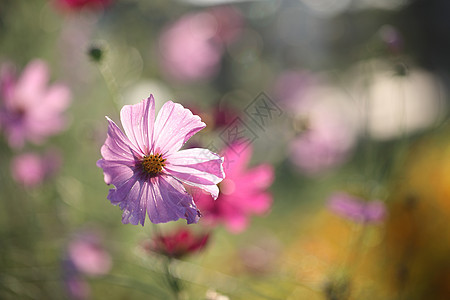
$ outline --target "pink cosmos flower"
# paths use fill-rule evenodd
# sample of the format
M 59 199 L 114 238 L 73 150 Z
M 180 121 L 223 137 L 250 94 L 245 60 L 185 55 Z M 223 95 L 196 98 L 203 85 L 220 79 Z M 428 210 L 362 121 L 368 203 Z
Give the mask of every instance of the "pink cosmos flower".
M 26 153 L 18 155 L 14 157 L 11 164 L 11 168 L 13 179 L 24 186 L 30 188 L 40 185 L 46 178 L 50 177 L 56 173 L 61 164 L 61 158 L 60 153 L 52 149 L 43 155 L 39 155 L 34 153 Z
M 219 222 L 224 222 L 229 232 L 238 233 L 242 231 L 248 226 L 249 218 L 250 214 L 265 214 L 269 209 L 272 202 L 272 196 L 265 190 L 270 186 L 274 179 L 274 172 L 273 167 L 268 164 L 262 164 L 250 169 L 246 169 L 252 154 L 252 149 L 250 145 L 238 155 L 233 149 L 233 145 L 224 150 L 224 162 L 226 178 L 220 185 L 221 194 L 215 201 L 208 195 L 200 191 L 194 195 L 196 203 L 202 212 L 205 222 L 214 225 Z
M 151 222 L 158 223 L 173 221 L 182 218 L 186 219 L 188 224 L 197 222 L 200 214 L 191 196 L 186 191 L 183 184 L 194 186 L 206 191 L 217 199 L 219 192 L 217 184 L 222 181 L 225 175 L 223 171 L 222 158 L 206 149 L 195 148 L 184 150 L 179 150 L 188 139 L 206 126 L 200 118 L 179 104 L 170 101 L 165 103 L 159 112 L 155 120 L 155 100 L 151 94 L 149 98 L 136 105 L 127 105 L 122 108 L 120 116 L 125 135 L 113 121 L 108 118 L 109 125 L 107 139 L 101 149 L 102 158 L 96 164 L 103 169 L 105 182 L 116 186 L 109 191 L 108 198 L 112 204 L 117 205 L 123 210 L 122 223 L 127 223 L 144 225 L 146 211 Z
M 61 113 L 66 110 L 70 102 L 70 91 L 66 86 L 59 84 L 47 85 L 49 77 L 49 72 L 47 64 L 40 60 L 34 60 L 27 65 L 20 78 L 16 80 L 11 66 L 4 66 L 0 74 L 0 125 L 6 136 L 11 147 L 18 148 L 22 148 L 27 140 L 37 144 L 42 143 L 47 137 L 58 133 L 64 129 L 65 123 L 65 119 Z
M 377 223 L 381 222 L 384 218 L 386 214 L 386 209 L 384 203 L 378 200 L 367 202 L 354 196 L 341 192 L 332 195 L 328 202 L 328 207 L 332 212 L 356 222 L 365 223 Z
M 208 233 L 196 235 L 189 230 L 185 228 L 179 228 L 171 233 L 165 234 L 158 234 L 144 244 L 144 248 L 148 251 L 153 251 L 165 255 L 169 257 L 178 258 L 178 259 L 195 252 L 200 251 L 205 247 L 209 239 L 209 235 Z

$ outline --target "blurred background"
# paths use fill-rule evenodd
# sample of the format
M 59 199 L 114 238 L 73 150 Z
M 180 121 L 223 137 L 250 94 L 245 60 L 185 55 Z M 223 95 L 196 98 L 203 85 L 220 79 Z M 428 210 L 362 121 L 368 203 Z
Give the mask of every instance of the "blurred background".
M 0 5 L 0 299 L 368 299 L 450 299 L 450 125 L 448 120 L 450 76 L 450 3 L 444 0 L 183 0 L 173 1 L 153 0 L 1 0 Z M 119 112 L 123 105 L 138 103 L 153 93 L 158 111 L 164 102 L 174 100 L 201 117 L 208 126 L 192 138 L 184 147 L 203 147 L 226 156 L 226 180 L 220 185 L 221 195 L 215 202 L 197 191 L 190 191 L 203 215 L 199 223 L 187 226 L 185 220 L 155 225 L 147 219 L 145 227 L 121 224 L 121 210 L 109 203 L 102 170 L 96 166 L 107 131 L 106 115 L 120 125 Z

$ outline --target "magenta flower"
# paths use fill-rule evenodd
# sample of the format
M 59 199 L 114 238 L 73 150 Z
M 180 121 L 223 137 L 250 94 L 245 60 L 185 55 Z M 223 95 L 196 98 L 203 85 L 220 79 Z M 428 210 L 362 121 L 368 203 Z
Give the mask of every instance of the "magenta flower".
M 169 257 L 177 258 L 181 258 L 193 253 L 203 250 L 207 244 L 210 236 L 208 233 L 200 234 L 197 235 L 185 228 L 179 228 L 171 233 L 163 234 L 159 234 L 155 235 L 152 239 L 145 242 L 143 246 L 145 250 L 154 252 L 162 254 Z
M 110 5 L 113 1 L 114 0 L 54 0 L 55 4 L 62 9 L 73 10 L 79 10 L 85 8 L 98 9 L 102 9 Z
M 341 192 L 332 195 L 328 202 L 328 208 L 333 212 L 339 215 L 356 222 L 365 223 L 377 223 L 381 222 L 384 218 L 386 214 L 386 210 L 385 206 L 383 202 L 378 200 L 367 202 L 363 200 L 345 193 Z
M 270 186 L 274 179 L 274 172 L 273 167 L 268 164 L 262 164 L 250 169 L 246 169 L 252 155 L 252 150 L 250 146 L 238 155 L 234 152 L 233 145 L 225 150 L 224 155 L 224 161 L 226 178 L 220 185 L 220 195 L 215 201 L 208 195 L 200 191 L 194 195 L 196 203 L 202 212 L 205 222 L 214 225 L 219 222 L 224 222 L 229 232 L 238 233 L 242 231 L 248 226 L 249 218 L 250 214 L 264 214 L 269 210 L 272 202 L 272 196 L 265 190 Z
M 49 71 L 46 63 L 40 60 L 34 60 L 27 65 L 20 78 L 16 80 L 13 70 L 10 66 L 4 66 L 0 75 L 0 126 L 7 138 L 10 146 L 16 148 L 22 148 L 27 140 L 37 144 L 41 143 L 49 136 L 59 133 L 64 129 L 65 123 L 65 119 L 62 114 L 67 108 L 70 102 L 70 91 L 66 86 L 59 84 L 55 84 L 47 86 L 49 75 Z
M 11 171 L 14 180 L 26 187 L 31 188 L 40 185 L 43 181 L 56 173 L 61 164 L 61 158 L 60 153 L 52 149 L 43 155 L 39 155 L 34 153 L 26 153 L 15 156 L 11 163 Z
M 183 184 L 194 186 L 206 191 L 217 199 L 219 192 L 217 185 L 224 177 L 222 158 L 206 149 L 195 148 L 184 150 L 179 150 L 188 139 L 206 126 L 200 118 L 179 104 L 170 101 L 165 103 L 159 112 L 155 120 L 155 100 L 151 94 L 149 98 L 136 105 L 125 105 L 119 114 L 126 134 L 124 134 L 113 121 L 108 118 L 109 125 L 107 139 L 101 149 L 102 157 L 96 164 L 103 169 L 105 182 L 116 186 L 109 191 L 108 198 L 112 204 L 117 205 L 123 210 L 122 223 L 127 223 L 144 225 L 146 211 L 151 222 L 158 223 L 172 221 L 182 218 L 186 219 L 188 224 L 197 222 L 200 214 L 191 196 L 186 191 Z

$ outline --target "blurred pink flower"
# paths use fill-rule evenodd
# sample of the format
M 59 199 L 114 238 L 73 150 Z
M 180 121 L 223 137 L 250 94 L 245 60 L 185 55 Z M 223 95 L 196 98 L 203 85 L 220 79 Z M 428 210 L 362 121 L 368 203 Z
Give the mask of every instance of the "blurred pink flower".
M 122 108 L 120 115 L 125 134 L 120 129 L 113 121 L 107 118 L 109 125 L 107 138 L 101 149 L 102 158 L 96 164 L 103 169 L 105 182 L 116 186 L 109 191 L 107 198 L 115 205 L 119 205 L 123 211 L 122 220 L 123 224 L 144 225 L 146 213 L 152 223 L 161 223 L 178 220 L 180 218 L 186 219 L 188 224 L 198 222 L 200 215 L 191 196 L 187 193 L 183 184 L 197 187 L 217 198 L 219 191 L 217 184 L 223 180 L 224 175 L 221 157 L 207 149 L 195 148 L 180 150 L 183 145 L 195 134 L 207 126 L 201 120 L 199 116 L 193 115 L 191 111 L 179 104 L 168 101 L 163 105 L 155 119 L 155 100 L 151 94 L 150 97 L 135 105 L 127 105 Z
M 144 245 L 145 250 L 151 251 L 165 255 L 169 257 L 178 258 L 178 259 L 195 252 L 200 251 L 205 247 L 209 239 L 209 235 L 208 233 L 196 235 L 186 228 L 180 228 L 168 234 L 156 234 L 152 239 L 145 242 Z
M 70 276 L 65 279 L 64 281 L 66 289 L 67 295 L 69 299 L 78 300 L 83 300 L 90 299 L 91 294 L 91 290 L 86 280 L 77 275 L 73 275 L 75 276 Z
M 113 1 L 114 0 L 52 0 L 54 1 L 56 6 L 62 9 L 69 10 L 79 10 L 83 8 L 97 9 L 101 9 L 105 8 L 110 5 Z
M 16 80 L 12 67 L 7 65 L 2 68 L 0 75 L 0 127 L 4 132 L 8 140 L 9 145 L 14 148 L 22 148 L 27 140 L 37 144 L 41 143 L 49 136 L 59 133 L 64 129 L 65 119 L 62 114 L 67 108 L 70 102 L 70 92 L 68 88 L 61 84 L 54 84 L 48 87 L 49 72 L 47 64 L 40 60 L 34 60 L 27 65 L 20 78 Z
M 224 166 L 226 177 L 219 185 L 221 191 L 219 197 L 215 201 L 208 195 L 200 191 L 194 194 L 194 199 L 200 210 L 203 216 L 204 221 L 209 225 L 214 225 L 219 222 L 223 222 L 229 231 L 236 233 L 242 232 L 248 226 L 250 214 L 256 214 L 260 215 L 266 213 L 270 208 L 272 201 L 272 196 L 266 190 L 270 186 L 274 179 L 274 171 L 272 166 L 268 164 L 262 164 L 247 170 L 247 166 L 252 156 L 252 149 L 250 145 L 238 155 L 233 149 L 233 145 L 224 150 Z
M 275 83 L 274 92 L 281 105 L 293 116 L 293 128 L 296 135 L 292 140 L 288 149 L 291 162 L 301 171 L 310 176 L 315 176 L 341 164 L 348 159 L 357 140 L 357 130 L 354 106 L 348 101 L 348 96 L 340 90 L 316 75 L 305 72 L 295 71 L 285 71 Z
M 26 153 L 15 156 L 12 161 L 11 168 L 13 179 L 17 182 L 29 188 L 40 185 L 45 179 L 54 175 L 60 167 L 61 163 L 61 156 L 59 152 L 55 150 L 51 150 L 43 155 L 39 155 L 34 153 Z
M 78 272 L 88 275 L 97 276 L 106 274 L 110 271 L 112 263 L 111 262 L 111 258 L 109 254 L 102 245 L 101 239 L 97 234 L 91 233 L 82 233 L 69 242 L 68 249 L 68 258 Z
M 178 81 L 192 81 L 210 78 L 218 72 L 223 50 L 221 43 L 214 39 L 215 33 L 215 22 L 212 16 L 206 13 L 198 13 L 196 14 L 186 15 L 163 31 L 160 41 L 160 49 L 162 56 L 162 67 L 168 76 Z
M 346 193 L 340 192 L 332 195 L 329 199 L 328 204 L 328 208 L 333 212 L 341 216 L 353 221 L 363 223 L 378 223 L 382 221 L 385 217 L 386 213 L 386 209 L 384 204 L 382 201 L 378 200 L 367 202 L 354 196 L 348 194 Z
M 220 7 L 201 12 L 188 14 L 182 17 L 174 23 L 165 28 L 162 32 L 159 43 L 159 47 L 162 58 L 161 61 L 161 66 L 165 73 L 172 79 L 183 82 L 202 80 L 208 79 L 215 75 L 220 69 L 220 63 L 224 50 L 224 44 L 231 42 L 237 37 L 242 26 L 243 20 L 239 12 L 235 9 L 231 7 Z
M 301 134 L 292 141 L 290 145 L 290 159 L 299 169 L 308 175 L 316 175 L 335 167 L 346 161 L 353 146 L 353 141 L 345 130 L 345 126 L 340 126 L 340 124 L 325 119 L 320 123 L 314 123 L 310 122 L 307 126 L 311 126 L 305 132 Z

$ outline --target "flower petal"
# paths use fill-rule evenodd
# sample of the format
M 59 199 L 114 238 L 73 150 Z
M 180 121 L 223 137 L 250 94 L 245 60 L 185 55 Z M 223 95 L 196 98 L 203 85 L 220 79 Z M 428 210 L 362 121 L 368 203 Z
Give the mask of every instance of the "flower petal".
M 208 192 L 216 199 L 219 192 L 217 185 L 219 183 L 225 178 L 225 174 L 223 170 L 223 158 L 216 154 L 206 149 L 196 148 L 182 150 L 168 156 L 165 168 L 166 172 L 184 183 L 200 188 Z
M 101 153 L 103 158 L 97 161 L 97 166 L 103 169 L 104 175 L 104 179 L 107 184 L 112 184 L 118 187 L 134 175 L 133 169 L 135 165 L 135 161 L 136 151 L 130 148 L 131 144 L 126 136 L 122 132 L 114 122 L 107 117 L 108 123 L 108 132 L 106 140 L 101 149 Z
M 17 83 L 16 90 L 20 95 L 16 95 L 21 103 L 20 104 L 28 107 L 36 104 L 40 99 L 40 96 L 44 94 L 49 77 L 49 70 L 47 65 L 43 60 L 35 59 L 29 63 L 26 67 Z M 39 97 L 36 97 L 37 94 Z
M 107 198 L 111 201 L 112 204 L 117 205 L 123 210 L 122 221 L 123 224 L 132 223 L 130 224 L 136 225 L 140 223 L 143 227 L 145 219 L 147 199 L 145 196 L 145 182 L 142 182 L 138 176 L 134 175 L 115 188 L 110 190 Z
M 339 215 L 353 220 L 360 221 L 364 221 L 364 202 L 361 200 L 348 194 L 339 192 L 332 195 L 328 202 L 328 208 L 333 212 Z
M 236 149 L 240 146 L 237 144 L 232 144 L 226 148 L 222 154 L 224 158 L 224 169 L 227 177 L 235 177 L 235 173 L 237 175 L 244 173 L 249 162 L 252 156 L 253 150 L 252 146 L 249 145 L 237 153 L 234 149 Z
M 147 213 L 152 223 L 161 223 L 178 220 L 180 218 L 186 219 L 188 224 L 197 223 L 199 219 L 200 214 L 191 196 L 187 193 L 182 184 L 175 179 L 167 176 L 159 176 L 151 179 L 150 183 L 146 183 L 148 186 L 145 196 L 148 200 L 147 205 Z
M 233 177 L 235 182 L 239 189 L 251 192 L 257 193 L 266 189 L 270 187 L 274 179 L 274 172 L 273 167 L 269 164 L 261 164 L 242 173 L 231 176 L 227 173 L 227 178 Z
M 112 184 L 118 186 L 128 179 L 133 176 L 134 172 L 132 168 L 121 163 L 122 162 L 103 160 L 105 159 L 101 159 L 97 161 L 97 166 L 103 169 L 104 175 L 104 179 L 105 183 L 109 185 Z
M 243 199 L 243 203 L 240 206 L 241 210 L 247 213 L 248 214 L 252 213 L 257 214 L 263 214 L 269 211 L 270 208 L 272 203 L 272 197 L 270 193 L 259 192 L 259 193 L 247 196 L 246 199 Z
M 165 156 L 174 153 L 179 150 L 186 141 L 196 133 L 205 127 L 207 125 L 202 122 L 199 116 L 193 114 L 189 109 L 185 109 L 182 105 L 168 101 L 163 106 L 159 112 L 155 122 L 154 133 L 154 151 Z
M 221 212 L 224 224 L 230 232 L 236 234 L 241 232 L 248 227 L 249 221 L 249 217 L 237 207 L 234 206 L 229 203 L 222 203 L 221 208 Z
M 126 105 L 121 109 L 120 118 L 126 134 L 130 141 L 145 155 L 149 154 L 151 150 L 151 142 L 153 139 L 153 132 L 155 113 L 155 101 L 152 94 L 150 97 L 135 105 Z
M 101 153 L 104 159 L 104 160 L 120 162 L 127 165 L 134 165 L 134 158 L 138 151 L 136 148 L 132 148 L 133 146 L 127 137 L 123 133 L 117 125 L 110 119 L 106 117 L 109 123 L 108 126 L 108 131 L 107 138 L 104 144 L 101 148 Z

